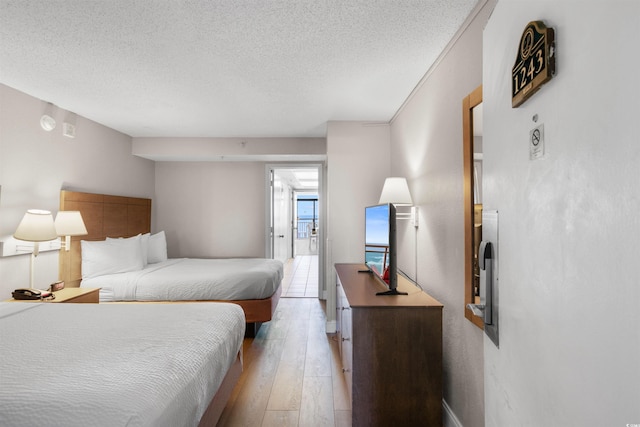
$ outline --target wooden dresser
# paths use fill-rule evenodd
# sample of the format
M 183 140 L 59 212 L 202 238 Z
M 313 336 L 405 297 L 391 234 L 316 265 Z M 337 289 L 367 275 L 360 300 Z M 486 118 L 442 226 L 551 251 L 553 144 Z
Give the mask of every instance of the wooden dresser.
M 352 403 L 352 426 L 441 426 L 442 420 L 442 304 L 422 291 L 406 278 L 398 276 L 398 289 L 410 295 L 376 296 L 376 292 L 387 290 L 385 286 L 369 273 L 358 272 L 366 267 L 362 264 L 336 264 L 337 282 L 337 333 L 343 367 Z

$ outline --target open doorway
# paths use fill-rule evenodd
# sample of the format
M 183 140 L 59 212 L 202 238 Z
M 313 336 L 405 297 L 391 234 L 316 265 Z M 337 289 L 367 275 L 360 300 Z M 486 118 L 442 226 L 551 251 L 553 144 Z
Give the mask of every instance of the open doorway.
M 319 209 L 318 196 L 317 191 L 310 192 L 306 191 L 294 191 L 293 205 L 294 207 L 294 234 L 293 257 L 299 256 L 314 255 L 318 254 Z
M 308 297 L 315 298 L 322 297 L 322 272 L 320 268 L 322 261 L 322 241 L 321 237 L 323 220 L 322 209 L 322 165 L 312 164 L 289 164 L 285 165 L 268 165 L 270 181 L 269 197 L 270 201 L 269 226 L 271 253 L 273 257 L 282 260 L 285 266 L 282 287 L 282 297 Z

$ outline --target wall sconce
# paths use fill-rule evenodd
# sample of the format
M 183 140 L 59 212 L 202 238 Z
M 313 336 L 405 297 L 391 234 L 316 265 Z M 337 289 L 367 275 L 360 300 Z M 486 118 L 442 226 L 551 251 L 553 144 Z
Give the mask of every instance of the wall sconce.
M 379 204 L 390 203 L 399 206 L 411 206 L 413 203 L 406 179 L 403 177 L 387 177 L 385 181 L 382 192 L 380 197 Z
M 399 219 L 410 220 L 413 226 L 418 227 L 418 208 L 414 206 L 407 182 L 406 178 L 402 177 L 387 177 L 385 181 L 378 204 L 391 203 L 397 206 L 411 206 L 411 212 L 398 212 L 396 217 Z
M 71 244 L 71 236 L 78 236 L 87 235 L 88 233 L 80 212 L 78 211 L 59 211 L 55 220 L 55 227 L 57 235 L 61 237 L 64 236 L 65 239 L 63 244 L 65 251 L 69 251 Z
M 32 209 L 27 211 L 15 232 L 13 237 L 18 240 L 34 242 L 33 252 L 31 252 L 30 269 L 30 288 L 34 288 L 34 264 L 35 258 L 39 253 L 39 243 L 56 239 L 58 236 L 55 227 L 53 218 L 50 211 L 42 210 Z
M 56 126 L 56 121 L 53 117 L 53 103 L 47 103 L 44 113 L 40 120 L 40 124 L 42 128 L 46 131 L 52 131 Z

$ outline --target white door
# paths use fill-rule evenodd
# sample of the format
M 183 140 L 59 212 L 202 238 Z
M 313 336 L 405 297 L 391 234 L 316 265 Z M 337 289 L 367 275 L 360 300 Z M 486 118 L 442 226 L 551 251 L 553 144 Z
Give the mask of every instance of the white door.
M 288 185 L 275 172 L 273 183 L 273 208 L 272 212 L 273 222 L 273 234 L 274 238 L 273 245 L 273 258 L 285 262 L 290 256 L 290 244 L 291 240 L 290 219 L 291 215 L 290 210 L 290 198 L 291 191 Z

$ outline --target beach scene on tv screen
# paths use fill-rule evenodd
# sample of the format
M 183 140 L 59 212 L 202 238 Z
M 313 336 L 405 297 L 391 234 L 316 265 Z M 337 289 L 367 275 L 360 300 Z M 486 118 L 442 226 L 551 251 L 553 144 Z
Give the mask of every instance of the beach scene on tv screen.
M 388 205 L 372 207 L 366 209 L 365 228 L 366 232 L 365 241 L 365 261 L 370 267 L 374 267 L 381 275 L 388 264 L 389 236 L 389 225 L 388 221 L 389 211 Z

